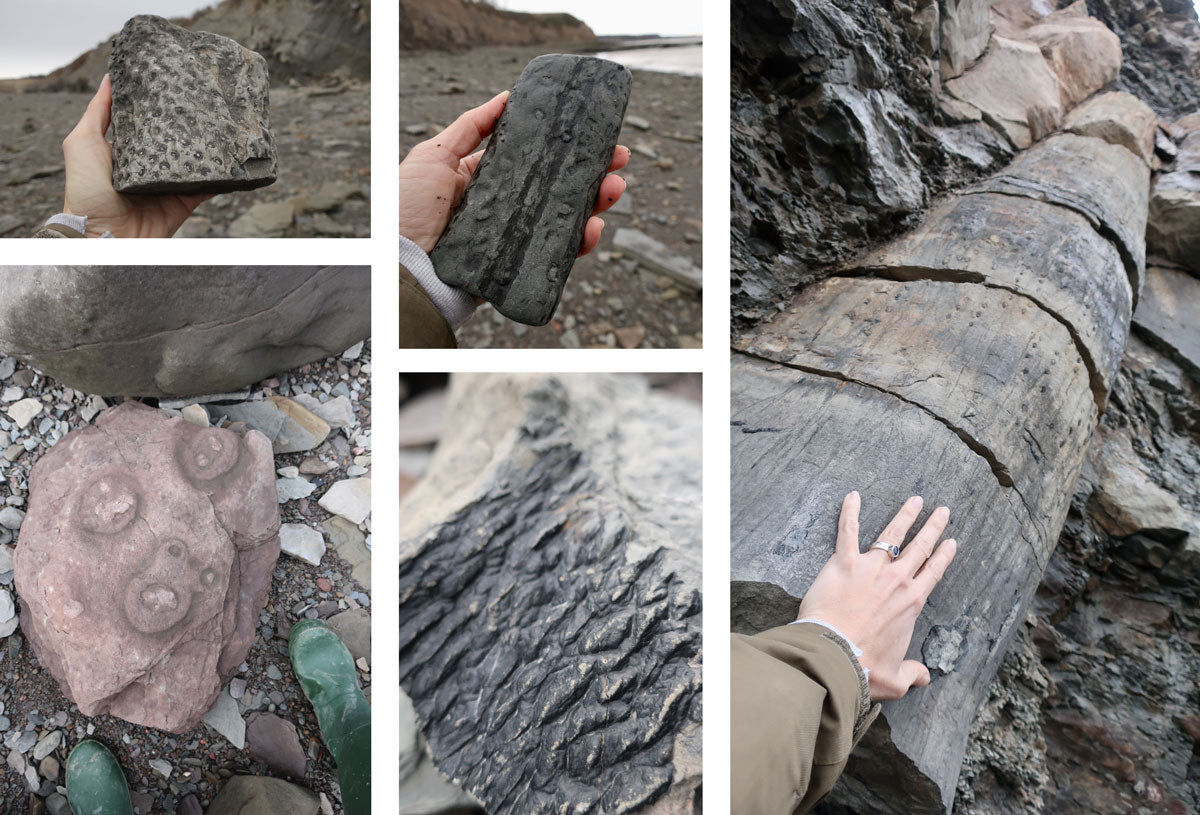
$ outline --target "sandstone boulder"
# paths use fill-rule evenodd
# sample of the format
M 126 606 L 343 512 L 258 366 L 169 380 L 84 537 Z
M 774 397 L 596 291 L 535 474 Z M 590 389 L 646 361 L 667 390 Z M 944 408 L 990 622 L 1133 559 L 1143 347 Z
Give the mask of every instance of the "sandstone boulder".
M 276 149 L 270 132 L 267 67 L 264 58 L 230 39 L 208 32 L 192 32 L 151 14 L 132 17 L 115 39 L 109 65 L 113 94 L 111 127 L 114 189 L 123 193 L 215 193 L 254 189 L 276 181 Z
M 1063 109 L 1058 79 L 1036 45 L 994 35 L 985 54 L 970 70 L 946 83 L 945 89 L 950 95 L 979 109 L 994 126 L 998 127 L 1015 147 L 1023 149 L 1057 129 L 1062 119 Z
M 1150 165 L 1153 155 L 1158 122 L 1158 117 L 1145 103 L 1131 94 L 1115 91 L 1098 95 L 1075 108 L 1067 117 L 1064 129 L 1078 135 L 1099 138 L 1107 142 L 1125 147 Z
M 1058 77 L 1064 107 L 1069 109 L 1116 79 L 1120 70 L 1122 57 L 1120 39 L 1100 21 L 1068 10 L 1051 15 L 1023 32 L 1023 37 L 1039 47 L 1043 55 Z
M 85 716 L 108 714 L 139 724 L 179 733 L 196 725 L 217 699 L 221 686 L 249 651 L 279 552 L 278 516 L 270 443 L 260 434 L 199 427 L 164 412 L 130 402 L 101 413 L 92 426 L 68 434 L 32 467 L 29 510 L 15 553 L 15 584 L 22 601 L 22 627 L 38 658 Z
M 196 266 L 185 267 L 15 266 L 4 269 L 5 296 L 0 299 L 0 349 L 72 388 L 101 395 L 188 396 L 232 391 L 294 367 L 344 351 L 370 334 L 370 267 Z
M 989 14 L 991 0 L 942 0 L 941 5 L 940 28 L 941 74 L 944 81 L 963 74 L 987 49 L 992 27 Z

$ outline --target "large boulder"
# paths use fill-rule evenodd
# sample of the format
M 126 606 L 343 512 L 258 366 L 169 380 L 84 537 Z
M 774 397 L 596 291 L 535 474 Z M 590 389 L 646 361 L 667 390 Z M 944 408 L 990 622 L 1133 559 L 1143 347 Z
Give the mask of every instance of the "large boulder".
M 343 351 L 370 334 L 370 267 L 198 266 L 174 267 L 150 266 L 17 266 L 4 269 L 4 290 L 0 297 L 0 349 L 77 390 L 100 395 L 184 396 L 228 392 L 281 372 Z
M 15 584 L 22 601 L 21 626 L 39 659 L 85 716 L 110 714 L 134 723 L 180 733 L 196 725 L 249 651 L 279 552 L 279 519 L 270 442 L 260 433 L 198 427 L 161 411 L 130 402 L 102 413 L 92 426 L 68 434 L 36 463 L 30 474 L 29 507 L 14 556 Z
M 1159 118 L 1146 104 L 1133 95 L 1118 90 L 1097 95 L 1072 110 L 1065 123 L 1064 129 L 1078 135 L 1099 138 L 1112 144 L 1118 144 L 1127 148 L 1149 165 L 1152 161 Z
M 1160 255 L 1200 273 L 1200 114 L 1191 114 L 1172 124 L 1171 131 L 1178 141 L 1177 153 L 1172 163 L 1156 179 L 1150 200 L 1150 213 L 1146 233 L 1147 251 Z
M 1200 377 L 1200 280 L 1178 269 L 1161 266 L 1147 267 L 1147 277 L 1142 301 L 1133 317 L 1134 324 L 1143 337 L 1172 356 L 1195 376 Z
M 941 75 L 943 80 L 959 76 L 969 68 L 986 50 L 992 30 L 989 12 L 992 0 L 942 0 L 940 20 L 940 43 Z
M 1069 109 L 1116 79 L 1121 67 L 1121 46 L 1119 38 L 1100 21 L 1074 11 L 1083 5 L 1081 1 L 1070 8 L 1051 15 L 1023 32 L 1023 37 L 1038 46 L 1046 60 L 1057 74 L 1064 107 Z
M 455 428 L 439 446 L 425 478 L 405 496 L 400 512 L 400 681 L 415 707 L 437 767 L 494 812 L 558 812 L 567 801 L 575 812 L 657 812 L 696 797 L 701 778 L 700 411 L 696 403 L 649 391 L 644 381 L 631 375 L 457 375 L 451 383 L 449 427 Z

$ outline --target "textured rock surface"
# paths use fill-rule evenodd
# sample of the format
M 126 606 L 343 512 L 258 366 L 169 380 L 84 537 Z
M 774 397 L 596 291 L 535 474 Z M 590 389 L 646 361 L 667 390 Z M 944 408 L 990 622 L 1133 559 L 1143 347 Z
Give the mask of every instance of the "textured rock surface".
M 1127 148 L 1149 165 L 1152 161 L 1158 123 L 1157 116 L 1146 104 L 1133 95 L 1122 92 L 1109 92 L 1096 95 L 1071 111 L 1064 125 L 1064 130 L 1083 136 L 1099 138 L 1111 144 L 1118 144 Z
M 189 267 L 134 267 L 24 266 L 4 268 L 5 296 L 0 302 L 0 349 L 74 387 L 88 393 L 112 395 L 183 396 L 228 392 L 311 361 L 338 354 L 370 334 L 370 267 L 193 266 Z
M 319 815 L 320 803 L 317 795 L 306 789 L 278 779 L 264 777 L 236 776 L 227 781 L 206 811 L 210 815 Z
M 575 55 L 551 54 L 535 58 L 522 72 L 459 206 L 430 257 L 441 280 L 492 302 L 500 313 L 525 324 L 542 325 L 550 320 L 583 240 L 583 233 L 617 142 L 633 79 L 628 69 L 610 61 Z
M 31 474 L 30 506 L 15 555 L 15 583 L 22 600 L 22 628 L 40 659 L 86 716 L 108 713 L 135 723 L 177 732 L 193 727 L 218 698 L 222 680 L 232 674 L 249 650 L 279 552 L 279 516 L 273 488 L 273 461 L 268 440 L 253 431 L 242 437 L 232 431 L 198 427 L 155 409 L 130 402 L 101 414 L 92 427 L 70 433 L 35 465 Z
M 1038 46 L 1046 60 L 1058 76 L 1063 105 L 1066 110 L 1076 105 L 1117 78 L 1121 64 L 1120 39 L 1100 21 L 1073 13 L 1071 8 L 1052 15 L 1023 32 L 1024 37 Z
M 274 183 L 277 174 L 275 145 L 270 130 L 268 77 L 265 59 L 230 39 L 215 34 L 189 31 L 152 14 L 131 17 L 115 40 L 109 64 L 113 90 L 111 134 L 113 145 L 113 186 L 120 193 L 215 193 L 253 189 Z
M 496 814 L 555 811 L 567 800 L 577 812 L 643 812 L 682 799 L 681 812 L 697 797 L 700 775 L 701 674 L 699 411 L 696 404 L 649 392 L 639 378 L 603 375 L 463 375 L 452 380 L 450 426 L 459 429 L 439 446 L 428 474 L 407 496 L 401 509 L 400 672 L 402 687 L 412 697 L 437 767 Z
M 941 75 L 944 80 L 961 74 L 981 56 L 987 47 L 991 32 L 991 24 L 989 14 L 990 0 L 944 0 L 940 3 L 932 4 L 935 9 L 940 7 L 940 37 Z
M 1200 375 L 1200 333 L 1196 330 L 1200 323 L 1200 280 L 1177 269 L 1162 267 L 1149 267 L 1142 301 L 1134 317 L 1135 325 L 1145 339 L 1168 353 L 1192 375 Z
M 1150 214 L 1146 237 L 1148 250 L 1185 266 L 1200 274 L 1200 116 L 1189 115 L 1174 123 L 1170 129 L 1175 138 L 1170 142 L 1176 149 L 1176 155 L 1155 180 L 1150 201 Z

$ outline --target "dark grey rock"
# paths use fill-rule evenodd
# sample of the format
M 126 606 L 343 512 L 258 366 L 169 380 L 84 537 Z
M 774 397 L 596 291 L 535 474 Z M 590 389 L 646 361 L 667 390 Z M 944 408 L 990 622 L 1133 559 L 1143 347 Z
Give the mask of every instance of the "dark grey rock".
M 276 149 L 270 132 L 267 67 L 264 58 L 230 39 L 206 32 L 192 32 L 150 14 L 131 17 L 115 40 L 109 64 L 112 87 L 113 186 L 120 193 L 215 193 L 260 188 L 276 181 Z
M 450 425 L 459 430 L 440 445 L 426 477 L 404 498 L 400 575 L 400 681 L 415 705 L 436 766 L 495 813 L 551 812 L 569 800 L 575 813 L 637 812 L 675 795 L 691 799 L 700 781 L 701 675 L 699 409 L 695 403 L 648 391 L 641 378 L 600 375 L 466 375 L 452 381 Z
M 88 393 L 108 395 L 189 396 L 229 392 L 289 369 L 339 353 L 370 334 L 370 267 L 196 266 L 185 267 L 19 266 L 4 269 L 5 297 L 0 298 L 0 349 L 68 386 Z
M 584 231 L 618 139 L 632 83 L 631 73 L 618 63 L 586 56 L 551 54 L 533 59 L 522 72 L 464 197 L 430 257 L 441 280 L 492 302 L 503 315 L 523 323 L 541 326 L 551 319 L 580 247 Z

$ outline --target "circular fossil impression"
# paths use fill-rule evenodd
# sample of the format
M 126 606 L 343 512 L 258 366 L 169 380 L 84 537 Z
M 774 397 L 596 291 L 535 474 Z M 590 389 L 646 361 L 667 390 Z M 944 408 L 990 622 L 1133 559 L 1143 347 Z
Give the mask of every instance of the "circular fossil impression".
M 76 523 L 87 531 L 104 534 L 114 534 L 128 527 L 138 513 L 139 497 L 131 482 L 117 475 L 108 474 L 98 477 L 84 488 L 76 505 Z
M 134 577 L 126 589 L 124 600 L 126 616 L 135 629 L 146 634 L 158 634 L 171 628 L 184 619 L 190 609 L 194 587 L 187 587 L 187 583 L 196 581 L 195 569 L 189 566 L 187 545 L 179 540 L 170 540 L 159 552 L 148 570 Z
M 205 428 L 182 434 L 177 451 L 177 459 L 184 473 L 190 480 L 198 482 L 210 482 L 230 472 L 239 460 L 241 443 L 239 437 L 232 432 L 215 428 Z

